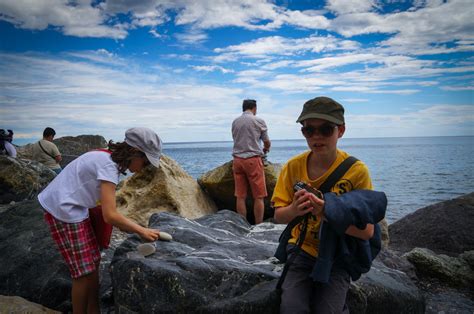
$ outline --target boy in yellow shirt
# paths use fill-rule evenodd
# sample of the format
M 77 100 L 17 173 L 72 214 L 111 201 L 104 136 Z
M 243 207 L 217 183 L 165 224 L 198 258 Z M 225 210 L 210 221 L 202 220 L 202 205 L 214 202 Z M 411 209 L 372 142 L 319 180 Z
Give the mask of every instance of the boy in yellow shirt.
M 318 97 L 307 101 L 304 105 L 303 110 L 297 121 L 303 125 L 301 129 L 310 150 L 291 158 L 283 167 L 274 190 L 272 201 L 275 211 L 275 222 L 280 223 L 288 223 L 296 217 L 310 213 L 307 225 L 306 233 L 303 243 L 285 277 L 282 287 L 280 313 L 343 313 L 348 311 L 345 301 L 350 282 L 350 274 L 336 259 L 330 271 L 329 282 L 323 283 L 314 281 L 310 276 L 317 259 L 320 246 L 322 222 L 326 219 L 324 209 L 325 201 L 303 189 L 294 193 L 293 187 L 296 182 L 303 181 L 317 189 L 328 177 L 349 155 L 345 152 L 337 148 L 338 139 L 342 137 L 345 131 L 344 110 L 342 105 L 330 98 L 324 97 Z M 372 190 L 372 185 L 368 169 L 365 164 L 357 160 L 330 190 L 338 195 L 354 190 Z M 363 229 L 359 229 L 354 225 L 349 225 L 344 234 L 364 240 L 368 240 L 374 235 L 374 224 L 366 223 Z M 303 220 L 292 229 L 287 251 L 291 255 L 303 227 Z

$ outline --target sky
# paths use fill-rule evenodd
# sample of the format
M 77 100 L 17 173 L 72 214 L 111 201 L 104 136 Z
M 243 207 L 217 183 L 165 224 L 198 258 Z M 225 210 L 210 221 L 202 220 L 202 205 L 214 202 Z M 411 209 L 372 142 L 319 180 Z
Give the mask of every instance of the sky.
M 0 0 L 0 128 L 15 130 L 14 144 L 21 145 L 39 140 L 45 127 L 53 127 L 57 133 L 56 137 L 86 134 L 98 134 L 115 141 L 123 140 L 125 130 L 136 125 L 154 129 L 165 142 L 224 141 L 232 140 L 230 128 L 233 120 L 241 114 L 243 99 L 257 99 L 258 115 L 266 121 L 271 139 L 301 139 L 300 125 L 295 122 L 305 101 L 320 96 L 332 97 L 345 107 L 346 138 L 474 135 L 474 2 L 470 0 L 447 1 L 429 0 L 400 1 L 388 0 L 269 1 L 265 0 L 104 0 Z

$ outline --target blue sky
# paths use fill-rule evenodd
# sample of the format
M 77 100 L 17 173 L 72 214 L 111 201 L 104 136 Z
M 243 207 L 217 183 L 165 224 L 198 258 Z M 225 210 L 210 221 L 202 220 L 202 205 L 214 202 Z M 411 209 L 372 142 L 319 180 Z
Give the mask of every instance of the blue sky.
M 330 96 L 346 107 L 346 137 L 380 137 L 474 135 L 474 6 L 471 0 L 457 1 L 417 0 L 413 1 L 345 0 L 314 1 L 216 0 L 187 1 L 183 0 L 111 0 L 101 1 L 79 0 L 0 0 L 0 128 L 14 129 L 16 145 L 36 141 L 47 125 L 57 130 L 57 137 L 69 135 L 96 134 L 118 141 L 122 140 L 125 129 L 135 126 L 151 127 L 167 142 L 231 140 L 230 124 L 241 113 L 242 99 L 255 98 L 258 104 L 258 115 L 266 120 L 272 140 L 301 138 L 296 120 L 305 101 L 318 96 Z

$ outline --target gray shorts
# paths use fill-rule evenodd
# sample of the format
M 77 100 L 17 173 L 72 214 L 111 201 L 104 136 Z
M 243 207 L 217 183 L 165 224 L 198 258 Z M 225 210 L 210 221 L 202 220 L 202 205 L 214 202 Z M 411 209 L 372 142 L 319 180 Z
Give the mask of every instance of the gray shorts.
M 349 313 L 346 303 L 346 295 L 350 285 L 350 277 L 347 271 L 339 267 L 334 266 L 331 272 L 329 282 L 326 284 L 315 282 L 309 277 L 315 262 L 315 258 L 304 252 L 300 252 L 291 265 L 288 271 L 282 286 L 280 313 L 289 313 L 293 314 L 300 313 Z

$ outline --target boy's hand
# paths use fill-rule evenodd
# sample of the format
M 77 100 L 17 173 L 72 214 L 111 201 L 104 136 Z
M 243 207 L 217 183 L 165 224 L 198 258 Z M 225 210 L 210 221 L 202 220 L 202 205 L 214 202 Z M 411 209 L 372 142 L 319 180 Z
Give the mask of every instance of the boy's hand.
M 313 215 L 318 217 L 322 217 L 324 213 L 324 206 L 325 202 L 324 200 L 319 198 L 313 194 L 311 193 L 307 193 L 310 195 L 309 198 L 312 208 L 312 213 Z
M 305 190 L 300 190 L 296 192 L 295 192 L 292 204 L 292 207 L 297 217 L 305 214 L 313 210 L 313 207 L 310 198 L 311 193 L 310 193 Z
M 144 241 L 151 242 L 155 241 L 159 239 L 159 231 L 160 230 L 156 229 L 143 228 L 143 229 L 139 234 L 139 235 Z

